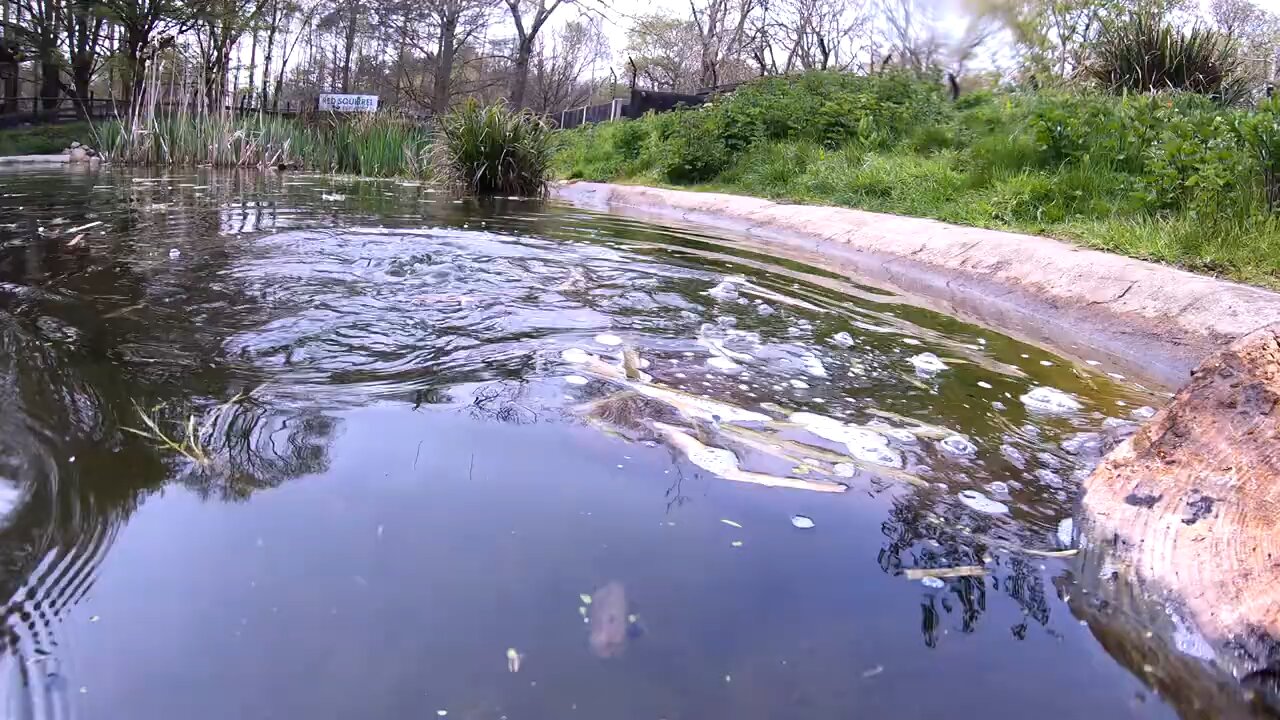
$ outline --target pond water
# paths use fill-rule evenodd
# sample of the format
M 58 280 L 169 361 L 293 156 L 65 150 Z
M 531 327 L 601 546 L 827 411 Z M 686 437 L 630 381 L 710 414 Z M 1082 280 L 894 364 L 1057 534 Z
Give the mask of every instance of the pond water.
M 803 264 L 772 259 L 715 237 L 526 200 L 458 201 L 419 185 L 298 175 L 74 173 L 61 170 L 0 175 L 0 591 L 6 599 L 1 683 L 11 718 L 680 718 L 1175 717 L 1159 692 L 1111 658 L 1072 609 L 1071 518 L 1082 472 L 1166 397 L 1097 364 L 1078 364 Z

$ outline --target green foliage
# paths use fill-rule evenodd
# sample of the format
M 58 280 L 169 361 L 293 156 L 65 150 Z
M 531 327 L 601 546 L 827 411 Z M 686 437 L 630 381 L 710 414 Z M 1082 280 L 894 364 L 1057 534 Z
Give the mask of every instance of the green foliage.
M 967 224 L 1050 233 L 1126 253 L 1280 286 L 1280 218 L 1267 211 L 1280 209 L 1280 100 L 1256 110 L 1233 109 L 1195 93 L 1109 94 L 1055 91 L 978 93 L 949 103 L 936 83 L 894 74 L 869 78 L 813 73 L 794 78 L 759 80 L 704 107 L 565 132 L 555 166 L 562 177 L 697 185 L 786 200 L 831 204 L 930 217 Z
M 0 156 L 6 156 L 36 154 L 57 154 L 69 147 L 73 141 L 91 145 L 93 141 L 89 125 L 85 123 L 73 123 L 49 125 L 27 128 L 19 128 L 0 130 Z
M 544 194 L 550 174 L 553 136 L 550 128 L 539 117 L 527 112 L 514 109 L 501 102 L 485 107 L 472 99 L 440 120 L 436 142 L 431 154 L 431 163 L 437 178 L 459 191 L 477 195 L 512 195 L 540 197 Z
M 1126 14 L 1106 22 L 1096 44 L 1090 72 L 1111 92 L 1128 91 L 1144 92 L 1181 91 L 1216 96 L 1225 102 L 1233 102 L 1243 98 L 1247 90 L 1235 82 L 1242 64 L 1236 41 L 1228 34 L 1197 24 L 1185 32 L 1176 28 L 1156 13 L 1141 11 Z
M 1236 130 L 1246 147 L 1260 166 L 1268 209 L 1273 213 L 1280 212 L 1280 98 L 1273 98 L 1262 104 L 1257 113 L 1238 116 L 1236 120 Z
M 327 116 L 311 124 L 270 116 L 236 117 L 195 113 L 161 114 L 149 119 L 108 123 L 95 129 L 99 146 L 111 162 L 129 165 L 160 166 L 270 167 L 285 166 L 373 176 L 425 176 L 427 169 L 420 159 L 430 146 L 429 131 L 391 112 L 350 118 Z

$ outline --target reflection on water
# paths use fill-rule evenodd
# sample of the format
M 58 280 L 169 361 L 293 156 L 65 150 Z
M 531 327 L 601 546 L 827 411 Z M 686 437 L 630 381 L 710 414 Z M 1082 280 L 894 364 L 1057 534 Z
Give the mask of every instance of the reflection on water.
M 457 201 L 417 185 L 292 175 L 200 174 L 147 177 L 107 173 L 7 174 L 0 181 L 0 551 L 7 706 L 14 717 L 414 717 L 743 717 L 956 716 L 1171 717 L 1173 709 L 1111 659 L 1067 607 L 1070 523 L 1081 475 L 1162 396 L 1098 366 L 1075 367 L 1060 358 L 801 264 L 767 258 L 710 237 L 520 200 Z M 197 443 L 202 452 L 183 454 L 155 439 Z M 792 527 L 793 514 L 813 518 L 814 528 Z

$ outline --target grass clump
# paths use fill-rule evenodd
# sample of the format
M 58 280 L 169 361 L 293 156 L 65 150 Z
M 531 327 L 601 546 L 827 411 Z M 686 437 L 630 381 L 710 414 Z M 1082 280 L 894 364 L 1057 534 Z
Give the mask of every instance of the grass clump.
M 547 182 L 550 178 L 553 134 L 549 126 L 540 118 L 528 112 L 514 109 L 501 102 L 485 107 L 472 99 L 440 120 L 435 143 L 428 158 L 437 180 L 460 192 L 477 195 L 497 195 L 539 197 L 545 194 Z
M 925 217 L 978 226 L 1043 233 L 1117 252 L 1280 288 L 1280 100 L 1252 107 L 1233 107 L 1201 94 L 1178 92 L 1111 94 L 1096 91 L 978 92 L 951 103 L 935 81 L 894 72 L 868 77 L 818 72 L 794 78 L 764 78 L 699 108 L 567 131 L 554 161 L 556 173 L 566 179 L 612 180 L 713 189 L 789 201 L 830 204 Z
M 179 112 L 110 122 L 96 129 L 100 148 L 111 162 L 141 166 L 200 166 L 257 168 L 288 167 L 381 177 L 401 176 L 424 177 L 429 169 L 420 161 L 432 143 L 429 129 L 392 112 L 349 117 L 322 115 L 301 121 L 265 115 L 249 116 Z
M 92 144 L 92 136 L 89 124 L 84 122 L 78 122 L 22 128 L 15 128 L 0 130 L 0 156 L 47 154 L 57 154 L 68 148 L 72 142 L 80 142 L 84 144 Z

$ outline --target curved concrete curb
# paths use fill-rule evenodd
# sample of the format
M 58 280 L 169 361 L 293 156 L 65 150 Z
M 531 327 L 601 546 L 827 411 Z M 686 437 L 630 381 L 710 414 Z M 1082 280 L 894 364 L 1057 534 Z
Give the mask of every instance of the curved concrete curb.
M 648 217 L 690 221 L 744 234 L 753 241 L 784 251 L 798 252 L 830 269 L 850 272 L 900 291 L 941 302 L 946 311 L 1052 347 L 1070 355 L 1103 353 L 1132 372 L 1172 388 L 1180 386 L 1200 360 L 1261 326 L 1280 321 L 1280 294 L 1035 236 L 952 225 L 936 221 L 840 208 L 783 204 L 751 197 L 582 182 L 555 186 L 551 196 L 583 207 Z

